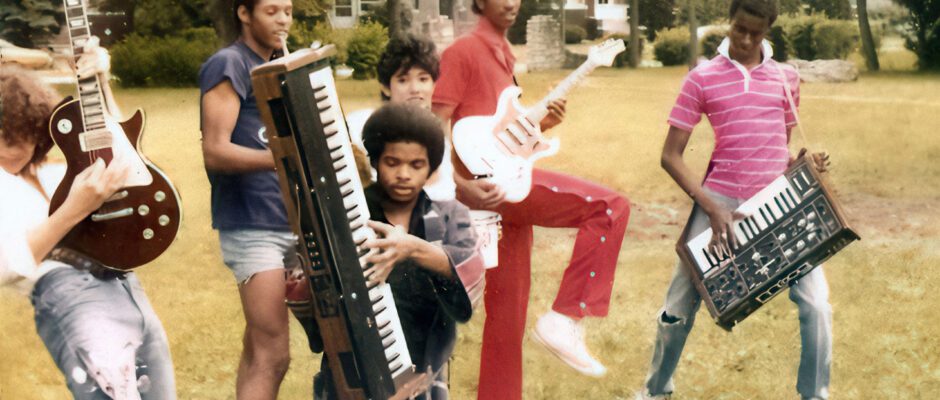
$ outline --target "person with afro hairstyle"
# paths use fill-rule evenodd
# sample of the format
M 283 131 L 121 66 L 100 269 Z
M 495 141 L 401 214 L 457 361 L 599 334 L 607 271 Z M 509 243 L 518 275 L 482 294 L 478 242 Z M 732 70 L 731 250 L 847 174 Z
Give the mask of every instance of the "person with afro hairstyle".
M 423 191 L 427 179 L 441 165 L 445 144 L 443 130 L 439 120 L 427 108 L 405 103 L 388 103 L 373 113 L 363 127 L 363 141 L 371 163 L 377 172 L 377 182 L 364 189 L 371 220 L 368 224 L 379 236 L 364 243 L 365 248 L 380 250 L 366 259 L 372 265 L 366 272 L 367 279 L 372 283 L 387 282 L 391 287 L 411 358 L 417 372 L 427 374 L 427 387 L 414 398 L 429 400 L 448 399 L 448 361 L 456 342 L 456 323 L 470 320 L 475 305 L 482 296 L 484 281 L 484 265 L 470 221 L 469 210 L 457 201 L 434 201 Z M 321 371 L 314 379 L 314 398 L 319 399 L 335 399 L 336 395 L 326 357 L 321 362 Z
M 730 29 L 714 58 L 699 65 L 688 73 L 668 120 L 669 127 L 661 158 L 662 166 L 695 203 L 686 229 L 690 238 L 711 227 L 714 234 L 708 247 L 718 255 L 735 247 L 732 223 L 744 216 L 733 211 L 783 173 L 795 159 L 790 156 L 788 145 L 791 129 L 798 123 L 794 112 L 799 102 L 799 74 L 793 67 L 775 62 L 770 43 L 764 39 L 778 15 L 777 2 L 773 0 L 732 0 L 729 11 Z M 790 287 L 789 296 L 798 309 L 802 348 L 796 388 L 802 399 L 825 399 L 829 397 L 829 378 L 832 342 L 832 311 L 829 302 L 829 288 L 822 268 L 816 268 Z M 668 399 L 674 389 L 673 377 L 702 299 L 693 284 L 689 266 L 678 260 L 662 307 L 657 314 L 657 331 L 652 358 L 644 388 L 635 395 L 637 400 Z M 683 154 L 694 128 L 702 118 L 702 113 L 708 117 L 716 142 L 703 182 L 685 163 Z M 825 172 L 828 156 L 818 152 L 814 156 L 818 170 Z
M 408 33 L 394 36 L 388 43 L 377 65 L 378 80 L 381 86 L 380 97 L 385 102 L 414 104 L 430 110 L 432 96 L 436 82 L 439 76 L 439 60 L 434 43 L 426 37 Z M 453 180 L 453 168 L 450 158 L 450 145 L 446 137 L 442 162 L 438 170 L 433 173 L 426 183 L 425 191 L 433 200 L 452 200 L 455 196 L 455 184 Z M 347 120 L 353 143 L 361 147 L 361 133 L 363 125 L 373 110 L 367 109 L 350 113 Z M 369 170 L 368 165 L 358 165 L 361 173 Z M 367 183 L 371 180 L 371 176 L 363 181 Z M 365 160 L 364 156 L 357 160 Z
M 49 200 L 66 173 L 65 164 L 44 162 L 52 144 L 48 122 L 60 97 L 31 72 L 12 65 L 0 65 L 0 186 L 4 194 L 0 197 L 0 284 L 10 286 L 29 297 L 34 308 L 35 329 L 63 377 L 73 398 L 82 400 L 118 399 L 171 400 L 176 398 L 173 366 L 165 331 L 135 273 L 104 272 L 105 267 L 92 260 L 75 255 L 60 257 L 66 251 L 55 247 L 72 228 L 96 210 L 124 184 L 130 170 L 126 161 L 117 156 L 107 165 L 100 159 L 77 175 L 63 204 L 49 215 Z M 102 86 L 104 104 L 110 118 L 120 115 L 108 88 L 109 56 L 94 37 L 89 40 L 77 65 L 77 77 L 84 78 L 98 74 Z M 6 325 L 7 330 L 23 328 Z

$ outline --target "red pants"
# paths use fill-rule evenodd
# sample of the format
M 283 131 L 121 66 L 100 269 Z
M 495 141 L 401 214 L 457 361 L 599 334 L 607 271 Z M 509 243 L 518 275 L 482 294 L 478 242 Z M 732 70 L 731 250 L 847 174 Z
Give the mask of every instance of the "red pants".
M 522 398 L 522 348 L 530 286 L 531 251 L 533 240 L 533 226 L 579 228 L 571 260 L 564 274 L 559 291 L 552 308 L 557 312 L 578 319 L 585 316 L 607 316 L 617 260 L 629 216 L 629 203 L 626 198 L 607 188 L 567 175 L 536 169 L 533 175 L 533 187 L 528 197 L 521 203 L 506 203 L 497 210 L 502 216 L 503 236 L 499 243 L 499 266 L 486 272 L 485 306 L 486 311 L 478 393 L 478 400 L 509 400 Z

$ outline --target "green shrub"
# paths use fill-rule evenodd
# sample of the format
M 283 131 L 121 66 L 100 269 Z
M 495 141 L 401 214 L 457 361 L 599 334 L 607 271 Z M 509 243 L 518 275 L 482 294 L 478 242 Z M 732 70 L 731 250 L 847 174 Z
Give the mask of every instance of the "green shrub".
M 807 16 L 789 17 L 781 17 L 779 24 L 784 30 L 787 43 L 792 50 L 791 54 L 800 59 L 807 60 L 812 60 L 816 59 L 816 52 L 814 40 L 814 30 L 816 25 L 826 19 L 819 15 L 805 15 Z
M 844 59 L 859 45 L 859 36 L 856 24 L 852 21 L 827 19 L 819 15 L 807 15 L 809 16 L 789 17 L 781 18 L 781 25 L 785 33 L 787 44 L 797 58 L 806 60 L 827 59 Z
M 859 43 L 859 37 L 857 25 L 851 21 L 841 20 L 825 20 L 815 26 L 813 37 L 816 48 L 816 59 L 845 59 L 850 53 L 854 51 Z
M 218 40 L 214 29 L 209 27 L 184 29 L 175 35 L 163 37 L 144 36 L 137 34 L 132 34 L 112 48 L 112 71 L 124 86 L 197 86 L 199 68 L 218 48 Z
M 630 63 L 631 43 L 631 39 L 629 35 L 621 34 L 613 34 L 606 37 L 604 39 L 620 39 L 624 42 L 626 49 L 615 57 L 613 64 L 613 67 L 620 68 L 628 67 Z M 642 55 L 645 39 L 642 35 L 639 39 L 639 51 Z
M 666 66 L 679 65 L 686 63 L 689 57 L 689 43 L 690 37 L 687 29 L 676 28 L 657 32 L 657 39 L 654 45 L 654 57 Z
M 716 56 L 718 48 L 727 35 L 726 31 L 722 29 L 711 29 L 700 40 L 700 49 L 703 56 L 710 59 Z
M 586 38 L 587 34 L 585 29 L 579 26 L 565 26 L 565 44 L 578 44 Z
M 350 38 L 355 30 L 351 29 L 332 29 L 327 22 L 319 22 L 311 24 L 304 22 L 296 22 L 292 25 L 288 42 L 289 47 L 293 49 L 305 48 L 310 46 L 314 41 L 318 41 L 324 46 L 332 43 L 337 48 L 337 53 L 334 60 L 336 64 L 343 64 L 347 62 L 347 53 L 346 49 Z
M 779 25 L 775 25 L 771 27 L 766 39 L 771 42 L 773 50 L 773 59 L 779 62 L 784 62 L 788 60 L 790 52 L 790 46 L 783 27 Z
M 346 64 L 354 69 L 353 77 L 356 79 L 370 79 L 376 77 L 376 67 L 388 41 L 388 36 L 387 29 L 380 24 L 374 22 L 370 22 L 365 24 L 361 24 L 354 29 L 346 47 L 347 57 Z
M 598 20 L 592 17 L 585 18 L 585 24 L 586 40 L 594 40 L 600 37 L 599 24 Z

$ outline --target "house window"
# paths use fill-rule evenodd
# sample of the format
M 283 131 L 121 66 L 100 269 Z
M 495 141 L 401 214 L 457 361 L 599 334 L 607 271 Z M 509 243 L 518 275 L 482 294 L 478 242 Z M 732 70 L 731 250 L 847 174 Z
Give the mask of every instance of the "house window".
M 336 17 L 352 17 L 352 4 L 351 0 L 335 0 L 334 10 Z

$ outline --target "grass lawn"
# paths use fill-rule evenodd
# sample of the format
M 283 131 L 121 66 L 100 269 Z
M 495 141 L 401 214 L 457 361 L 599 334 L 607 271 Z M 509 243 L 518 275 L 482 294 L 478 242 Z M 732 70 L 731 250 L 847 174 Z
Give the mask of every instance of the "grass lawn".
M 828 149 L 833 159 L 831 178 L 863 238 L 826 264 L 834 313 L 834 343 L 831 391 L 835 399 L 932 398 L 940 397 L 940 327 L 936 319 L 940 298 L 939 206 L 940 202 L 940 76 L 898 73 L 864 74 L 857 83 L 802 85 L 802 115 L 813 149 Z M 691 204 L 658 165 L 666 127 L 665 121 L 684 74 L 684 67 L 649 70 L 599 70 L 570 95 L 567 121 L 552 133 L 562 138 L 562 152 L 539 165 L 596 181 L 627 195 L 633 203 L 633 214 L 619 262 L 610 317 L 587 320 L 589 346 L 609 368 L 608 378 L 597 380 L 577 375 L 530 341 L 525 342 L 525 398 L 530 399 L 630 398 L 646 376 L 655 329 L 654 316 L 661 305 L 674 263 L 674 243 Z M 197 89 L 135 89 L 116 92 L 126 113 L 138 106 L 148 111 L 144 152 L 170 175 L 181 192 L 185 208 L 184 228 L 177 242 L 158 260 L 138 272 L 170 338 L 180 399 L 234 399 L 234 384 L 244 322 L 232 274 L 221 264 L 217 235 L 210 228 L 208 184 L 201 160 Z M 676 399 L 796 399 L 794 384 L 800 348 L 796 308 L 782 295 L 729 334 L 714 325 L 702 309 L 676 375 Z M 0 304 L 3 338 L 0 342 L 0 399 L 67 399 L 64 381 L 36 334 L 27 298 L 2 290 Z M 573 246 L 574 229 L 536 229 L 530 321 L 549 308 Z M 482 311 L 463 327 L 451 371 L 454 399 L 474 399 L 483 319 Z M 292 365 L 281 391 L 283 399 L 310 398 L 310 378 L 319 366 L 319 357 L 309 353 L 300 326 L 292 323 Z M 346 112 L 378 105 L 376 83 L 340 81 L 339 89 Z M 531 104 L 566 74 L 558 71 L 520 75 L 525 102 Z M 702 172 L 713 145 L 709 127 L 704 122 L 693 136 L 687 153 L 693 167 Z

